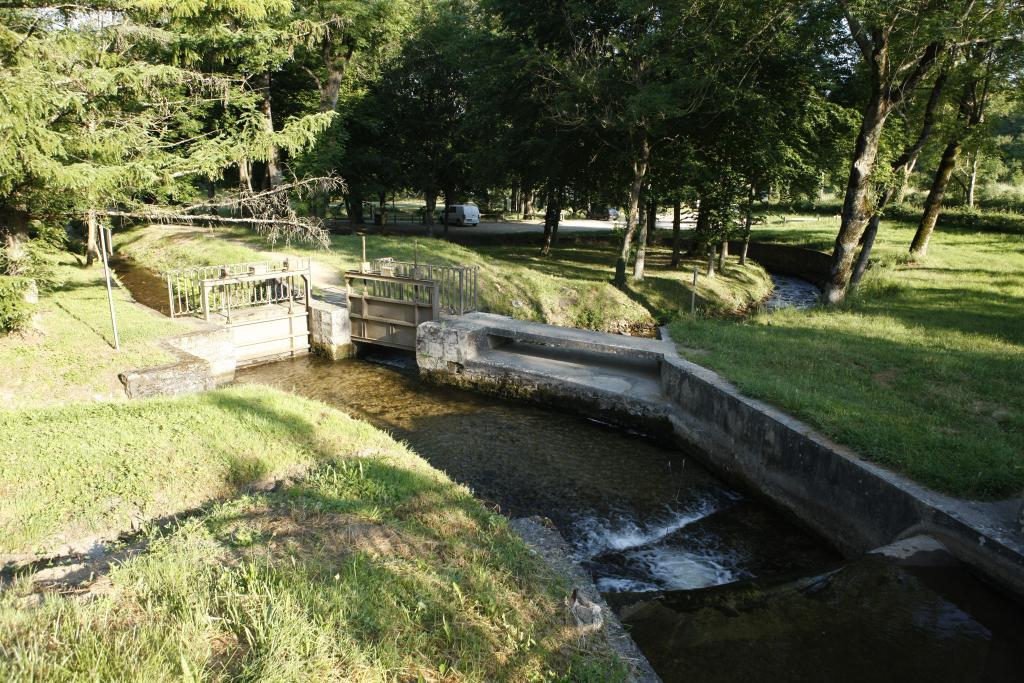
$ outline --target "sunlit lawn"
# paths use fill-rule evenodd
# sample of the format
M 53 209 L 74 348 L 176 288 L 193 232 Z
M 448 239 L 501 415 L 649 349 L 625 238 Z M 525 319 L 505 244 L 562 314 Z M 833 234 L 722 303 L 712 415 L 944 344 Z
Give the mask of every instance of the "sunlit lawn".
M 942 231 L 941 224 L 925 261 L 911 264 L 904 259 L 915 225 L 883 223 L 875 253 L 881 263 L 870 271 L 859 294 L 842 310 L 783 311 L 757 315 L 744 322 L 683 318 L 671 328 L 684 355 L 725 375 L 743 390 L 799 416 L 870 459 L 903 472 L 936 489 L 961 495 L 990 498 L 1019 494 L 1024 488 L 1024 236 Z M 805 223 L 771 224 L 756 231 L 754 238 L 829 250 L 837 230 L 834 219 Z

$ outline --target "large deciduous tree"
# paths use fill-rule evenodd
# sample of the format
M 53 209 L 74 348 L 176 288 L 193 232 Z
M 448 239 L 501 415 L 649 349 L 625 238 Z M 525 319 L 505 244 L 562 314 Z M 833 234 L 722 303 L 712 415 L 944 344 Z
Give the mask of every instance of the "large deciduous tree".
M 893 3 L 876 0 L 845 0 L 841 3 L 845 22 L 866 74 L 868 93 L 862 111 L 861 125 L 854 146 L 841 214 L 840 228 L 835 243 L 829 276 L 823 297 L 828 304 L 837 304 L 845 299 L 852 273 L 857 249 L 873 212 L 871 176 L 875 169 L 882 133 L 889 116 L 928 75 L 932 68 L 951 51 L 976 38 L 985 16 L 992 10 L 978 0 L 915 0 L 909 3 Z

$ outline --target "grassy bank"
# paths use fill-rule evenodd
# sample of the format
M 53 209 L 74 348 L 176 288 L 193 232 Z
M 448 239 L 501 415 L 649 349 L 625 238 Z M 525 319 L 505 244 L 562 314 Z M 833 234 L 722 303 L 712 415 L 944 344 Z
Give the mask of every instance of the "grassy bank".
M 476 266 L 480 268 L 480 306 L 485 310 L 522 319 L 612 332 L 651 333 L 658 323 L 670 320 L 681 309 L 689 310 L 692 267 L 697 264 L 688 262 L 679 269 L 668 269 L 668 252 L 654 248 L 648 278 L 623 292 L 610 284 L 616 252 L 611 244 L 562 245 L 552 257 L 540 257 L 536 247 L 490 247 L 470 248 L 439 239 L 415 238 L 408 236 L 368 236 L 366 241 L 368 259 L 389 256 L 401 260 Z M 246 230 L 217 231 L 156 226 L 134 230 L 117 237 L 119 252 L 156 271 L 190 264 L 246 261 L 258 258 L 267 246 Z M 701 305 L 719 312 L 747 308 L 767 295 L 771 286 L 766 273 L 757 265 L 739 269 L 733 258 L 725 275 L 711 280 L 700 277 L 697 292 Z M 340 283 L 339 271 L 357 267 L 361 257 L 361 242 L 358 236 L 333 236 L 330 250 L 322 251 L 291 245 L 286 252 L 310 257 L 332 271 L 331 275 Z
M 0 367 L 10 370 L 0 374 L 0 408 L 24 407 L 70 401 L 106 400 L 123 396 L 123 390 L 117 379 L 118 372 L 131 368 L 171 361 L 171 356 L 156 343 L 161 338 L 190 329 L 189 324 L 172 321 L 132 302 L 126 292 L 114 287 L 115 308 L 120 330 L 121 351 L 115 351 L 102 267 L 83 268 L 75 256 L 63 254 L 55 268 L 60 282 L 53 291 L 42 293 L 30 328 L 22 333 L 0 337 Z
M 671 328 L 684 356 L 720 372 L 745 391 L 802 418 L 867 457 L 941 491 L 969 497 L 993 498 L 1020 494 L 1024 488 L 1024 238 L 1020 235 L 940 231 L 935 235 L 926 261 L 910 263 L 905 256 L 915 225 L 889 222 L 881 227 L 875 253 L 881 263 L 869 272 L 858 295 L 840 310 L 783 311 L 756 315 L 742 322 L 683 318 Z M 756 231 L 753 238 L 829 250 L 837 232 L 834 220 L 768 225 Z
M 220 500 L 199 515 L 160 527 L 147 524 L 108 568 L 106 561 L 72 567 L 73 582 L 49 584 L 21 577 L 0 594 L 0 678 L 7 680 L 449 680 L 453 681 L 616 680 L 623 670 L 599 643 L 585 651 L 564 627 L 560 600 L 566 590 L 530 553 L 502 519 L 392 438 L 321 404 L 257 386 L 176 399 L 1 413 L 0 526 L 5 551 L 44 550 L 73 537 L 125 529 L 137 517 L 176 511 L 214 499 Z M 271 492 L 243 493 L 251 483 L 284 478 Z

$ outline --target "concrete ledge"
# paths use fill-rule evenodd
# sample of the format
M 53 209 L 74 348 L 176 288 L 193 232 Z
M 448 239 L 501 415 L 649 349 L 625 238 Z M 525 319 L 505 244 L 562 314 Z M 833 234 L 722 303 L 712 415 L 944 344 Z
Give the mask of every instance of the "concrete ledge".
M 608 644 L 630 667 L 630 680 L 639 683 L 660 683 L 660 679 L 644 656 L 600 594 L 589 575 L 571 560 L 571 549 L 558 531 L 544 524 L 542 518 L 530 517 L 512 520 L 509 525 L 525 540 L 527 544 L 545 563 L 550 569 L 563 578 L 586 599 L 600 607 L 603 620 L 602 631 Z
M 697 451 L 711 466 L 772 499 L 851 556 L 924 532 L 941 540 L 959 559 L 979 569 L 1019 595 L 1024 595 L 1024 539 L 1013 523 L 1014 502 L 988 503 L 960 500 L 937 493 L 862 458 L 773 407 L 747 397 L 714 372 L 680 358 L 667 358 L 662 367 L 665 396 L 677 407 L 671 419 L 680 443 Z
M 233 381 L 236 364 L 234 347 L 229 330 L 212 325 L 198 331 L 163 340 L 161 344 L 178 358 L 174 362 L 149 368 L 128 370 L 118 376 L 129 398 L 141 398 L 187 394 L 210 390 Z

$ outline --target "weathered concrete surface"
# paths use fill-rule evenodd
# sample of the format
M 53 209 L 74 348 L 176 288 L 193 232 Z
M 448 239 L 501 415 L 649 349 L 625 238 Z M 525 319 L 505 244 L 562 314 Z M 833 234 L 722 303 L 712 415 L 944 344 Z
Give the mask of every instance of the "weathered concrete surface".
M 934 536 L 957 557 L 1024 597 L 1024 539 L 1020 527 L 1021 499 L 990 503 L 960 500 L 938 494 L 867 461 L 770 405 L 748 398 L 716 373 L 678 357 L 672 342 L 607 335 L 510 320 L 499 316 L 477 314 L 420 325 L 418 332 L 417 361 L 425 378 L 547 404 L 636 428 L 668 434 L 718 472 L 773 500 L 849 555 L 858 555 L 907 537 L 923 534 Z M 660 386 L 650 384 L 657 376 Z
M 597 589 L 588 573 L 571 560 L 571 550 L 558 531 L 545 524 L 542 518 L 530 517 L 512 520 L 510 525 L 526 542 L 529 547 L 558 575 L 562 577 L 588 601 L 600 607 L 603 622 L 602 631 L 607 643 L 630 666 L 631 680 L 640 683 L 660 683 L 660 679 L 642 653 L 620 623 Z
M 140 398 L 186 394 L 209 390 L 233 381 L 236 364 L 235 349 L 229 330 L 220 326 L 210 325 L 197 331 L 163 340 L 162 345 L 173 353 L 178 359 L 174 362 L 149 368 L 130 370 L 118 375 L 129 398 Z
M 351 337 L 351 322 L 343 291 L 329 291 L 311 301 L 309 309 L 310 319 L 310 340 L 313 350 L 333 360 L 351 357 L 356 352 Z
M 664 353 L 664 345 L 653 339 L 634 338 L 580 330 L 565 330 L 541 324 L 518 321 L 483 313 L 474 314 L 420 325 L 417 332 L 417 362 L 425 379 L 482 390 L 499 395 L 544 403 L 569 402 L 592 417 L 662 431 L 669 428 L 667 407 L 661 396 L 659 362 Z

